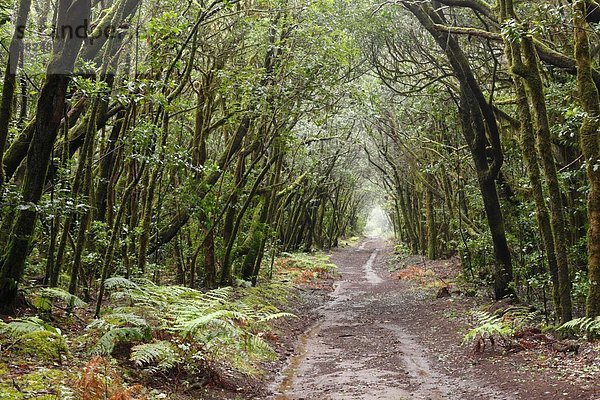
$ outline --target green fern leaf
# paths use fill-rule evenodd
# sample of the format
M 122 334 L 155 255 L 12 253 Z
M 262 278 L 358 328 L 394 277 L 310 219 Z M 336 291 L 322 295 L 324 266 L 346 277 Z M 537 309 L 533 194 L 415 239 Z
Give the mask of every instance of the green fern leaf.
M 600 336 L 600 316 L 594 318 L 586 317 L 578 318 L 567 322 L 559 327 L 557 330 L 568 331 L 585 336 Z
M 139 289 L 139 286 L 134 282 L 130 280 L 123 277 L 112 277 L 105 280 L 104 285 L 107 290 L 121 289 L 125 289 L 129 290 L 134 289 Z
M 173 368 L 180 363 L 182 359 L 176 347 L 171 342 L 165 341 L 160 341 L 156 342 L 142 344 L 132 347 L 130 359 L 135 364 L 140 367 L 147 366 L 155 366 L 156 369 L 161 370 L 168 370 Z
M 87 306 L 87 303 L 82 300 L 78 297 L 62 289 L 58 288 L 43 288 L 39 290 L 39 295 L 44 298 L 48 298 L 56 300 L 60 300 L 67 304 L 70 307 L 75 307 L 82 308 Z
M 16 319 L 8 323 L 1 322 L 0 327 L 0 333 L 1 333 L 12 339 L 16 339 L 23 335 L 33 332 L 40 331 L 48 331 L 60 335 L 60 330 L 48 324 L 39 318 L 37 317 L 27 317 L 29 318 Z
M 137 327 L 123 327 L 119 328 L 115 328 L 110 330 L 103 335 L 92 349 L 92 354 L 99 355 L 110 355 L 113 351 L 116 345 L 120 343 L 132 343 L 138 341 L 145 341 L 151 339 L 151 334 L 149 329 Z

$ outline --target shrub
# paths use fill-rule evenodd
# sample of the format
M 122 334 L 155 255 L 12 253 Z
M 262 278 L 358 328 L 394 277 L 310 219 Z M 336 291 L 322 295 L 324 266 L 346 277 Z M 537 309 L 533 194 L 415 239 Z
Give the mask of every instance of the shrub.
M 574 333 L 574 334 L 590 339 L 600 337 L 600 317 L 591 318 L 589 317 L 583 317 L 581 318 L 574 319 L 560 326 L 558 330 Z
M 263 338 L 273 320 L 293 315 L 280 312 L 274 304 L 284 297 L 284 287 L 276 286 L 270 291 L 264 286 L 260 289 L 241 289 L 238 293 L 232 288 L 222 288 L 204 292 L 180 286 L 159 286 L 147 281 L 131 281 L 121 277 L 107 279 L 107 288 L 111 289 L 112 310 L 106 310 L 101 319 L 92 322 L 87 328 L 99 337 L 93 349 L 94 354 L 110 355 L 119 343 L 132 345 L 130 359 L 137 366 L 151 372 L 181 367 L 190 371 L 225 363 L 237 371 L 251 374 L 257 372 L 256 364 L 260 361 L 273 358 L 275 354 Z M 266 302 L 259 299 L 266 291 L 271 293 Z M 151 341 L 153 338 L 168 339 L 164 340 Z

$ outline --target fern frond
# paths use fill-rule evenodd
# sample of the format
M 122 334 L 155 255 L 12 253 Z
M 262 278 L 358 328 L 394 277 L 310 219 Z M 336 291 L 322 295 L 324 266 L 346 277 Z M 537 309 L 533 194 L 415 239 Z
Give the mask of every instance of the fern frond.
M 133 327 L 122 327 L 116 328 L 110 330 L 103 335 L 92 349 L 92 354 L 99 355 L 110 355 L 113 351 L 116 345 L 120 343 L 132 343 L 132 342 L 149 340 L 151 337 L 150 332 L 147 328 Z
M 39 331 L 48 331 L 57 334 L 61 333 L 59 329 L 54 327 L 37 317 L 27 317 L 29 318 L 16 319 L 8 323 L 0 322 L 0 333 L 1 333 L 12 339 L 16 339 L 28 333 Z
M 154 366 L 159 370 L 168 370 L 174 368 L 177 364 L 181 362 L 181 357 L 176 347 L 170 341 L 160 341 L 156 342 L 143 344 L 132 347 L 130 359 L 135 364 L 139 366 Z
M 123 277 L 117 277 L 112 277 L 105 280 L 104 285 L 107 290 L 112 290 L 121 288 L 122 289 L 137 289 L 140 287 L 136 283 L 131 280 L 127 279 Z
M 147 321 L 142 317 L 132 313 L 118 312 L 106 314 L 101 318 L 110 324 L 116 326 L 128 326 L 141 327 L 148 326 Z
M 477 320 L 477 325 L 466 334 L 463 338 L 463 345 L 474 341 L 497 338 L 502 339 L 507 339 L 514 335 L 516 328 L 511 323 L 504 320 L 499 316 L 485 312 L 479 311 L 475 311 L 473 314 Z
M 595 318 L 587 317 L 578 318 L 567 322 L 559 327 L 558 330 L 568 331 L 585 336 L 600 336 L 600 316 Z
M 42 297 L 51 299 L 56 300 L 60 300 L 67 304 L 67 306 L 71 307 L 75 307 L 82 308 L 87 306 L 87 303 L 82 300 L 78 297 L 62 289 L 53 287 L 54 288 L 44 288 L 40 289 L 38 293 Z
M 298 318 L 297 316 L 291 313 L 284 312 L 281 312 L 277 313 L 269 314 L 265 315 L 258 320 L 259 323 L 264 323 L 273 321 L 278 319 L 285 318 Z
M 229 287 L 223 287 L 206 292 L 204 295 L 207 299 L 214 301 L 222 302 L 224 303 L 228 301 L 231 297 L 233 293 L 233 288 Z
M 276 359 L 276 354 L 269 344 L 265 341 L 258 335 L 248 335 L 245 342 L 246 350 L 248 354 L 254 356 L 254 358 L 263 358 L 271 360 Z
M 236 313 L 229 310 L 219 310 L 191 319 L 179 318 L 174 326 L 175 330 L 181 332 L 183 336 L 188 336 L 193 335 L 200 329 L 205 328 L 209 325 L 225 328 L 229 328 L 231 324 L 229 320 L 236 318 Z

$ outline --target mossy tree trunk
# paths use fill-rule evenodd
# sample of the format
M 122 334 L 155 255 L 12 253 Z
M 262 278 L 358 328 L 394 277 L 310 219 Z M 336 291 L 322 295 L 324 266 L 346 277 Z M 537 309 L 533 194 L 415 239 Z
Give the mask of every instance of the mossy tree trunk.
M 536 136 L 537 153 L 545 175 L 549 198 L 550 221 L 553 235 L 558 276 L 560 303 L 560 319 L 562 323 L 572 320 L 571 287 L 569 272 L 569 263 L 567 254 L 566 231 L 562 195 L 559 184 L 558 175 L 552 147 L 550 127 L 546 105 L 545 93 L 539 67 L 539 62 L 535 48 L 530 38 L 522 37 L 520 46 L 523 57 L 523 63 L 519 64 L 517 59 L 513 59 L 514 65 L 513 70 L 523 78 L 532 107 L 534 119 L 534 129 Z
M 449 33 L 438 30 L 436 26 L 445 24 L 442 14 L 437 12 L 428 4 L 423 4 L 406 1 L 402 3 L 418 19 L 421 24 L 432 36 L 438 45 L 445 53 L 454 73 L 460 84 L 460 101 L 459 112 L 463 134 L 471 152 L 477 175 L 494 249 L 494 295 L 497 300 L 515 295 L 511 285 L 513 279 L 512 260 L 506 237 L 504 222 L 495 182 L 504 160 L 499 134 L 499 130 L 494 112 L 476 80 L 467 58 L 455 37 Z M 488 162 L 488 153 L 485 146 L 489 143 L 492 162 Z
M 7 142 L 9 127 L 12 116 L 12 108 L 16 85 L 16 73 L 19 60 L 22 56 L 23 47 L 22 40 L 30 9 L 31 4 L 31 0 L 20 0 L 13 34 L 9 47 L 8 56 L 4 77 L 2 92 L 2 97 L 0 103 L 0 190 L 4 182 L 4 171 L 3 160 L 4 150 Z
M 435 220 L 434 201 L 434 196 L 431 190 L 425 188 L 426 221 L 427 231 L 427 256 L 430 260 L 434 260 L 437 256 L 436 247 L 436 241 L 437 233 Z
M 16 300 L 18 287 L 24 271 L 25 263 L 35 229 L 37 217 L 36 207 L 42 195 L 51 154 L 64 111 L 67 91 L 75 60 L 82 43 L 82 38 L 68 35 L 61 37 L 61 33 L 78 26 L 85 26 L 89 18 L 91 6 L 89 0 L 75 0 L 71 5 L 61 1 L 58 12 L 57 36 L 52 57 L 47 69 L 47 75 L 38 100 L 35 128 L 26 159 L 26 170 L 23 183 L 22 198 L 24 206 L 18 213 L 10 235 L 10 239 L 6 246 L 0 270 L 0 303 L 6 308 L 11 308 Z
M 531 186 L 531 192 L 534 200 L 538 225 L 542 238 L 543 247 L 546 254 L 547 262 L 552 281 L 553 301 L 556 309 L 559 313 L 561 309 L 560 283 L 559 279 L 554 237 L 551 226 L 549 213 L 544 194 L 543 186 L 537 151 L 535 146 L 536 142 L 529 102 L 526 90 L 522 78 L 512 70 L 513 74 L 513 80 L 516 93 L 518 118 L 520 125 L 520 146 Z M 522 65 L 521 49 L 519 44 L 505 38 L 505 52 L 511 71 L 515 64 Z M 500 4 L 500 20 L 503 21 L 514 16 L 514 11 L 512 0 L 502 0 Z
M 579 101 L 585 113 L 584 119 L 579 132 L 581 149 L 585 158 L 587 174 L 590 187 L 588 195 L 588 270 L 590 285 L 587 301 L 587 316 L 592 317 L 600 316 L 600 145 L 599 141 L 600 117 L 600 102 L 599 95 L 592 76 L 590 48 L 588 33 L 591 29 L 585 18 L 589 13 L 585 2 L 578 0 L 573 4 L 575 31 L 575 54 L 577 65 L 577 85 Z

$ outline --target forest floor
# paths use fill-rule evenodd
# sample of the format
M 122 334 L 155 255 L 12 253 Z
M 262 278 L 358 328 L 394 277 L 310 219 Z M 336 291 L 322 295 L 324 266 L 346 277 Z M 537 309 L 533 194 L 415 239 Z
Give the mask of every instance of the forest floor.
M 394 254 L 392 244 L 380 239 L 368 238 L 354 245 L 346 245 L 327 255 L 284 255 L 277 263 L 281 280 L 291 287 L 287 304 L 282 309 L 299 317 L 279 319 L 267 338 L 279 356 L 278 360 L 263 363 L 265 374 L 252 377 L 235 373 L 225 365 L 218 372 L 221 379 L 190 385 L 191 377 L 171 372 L 145 376 L 128 361 L 127 352 L 116 352 L 108 367 L 129 387 L 141 386 L 147 394 L 144 399 L 210 400 L 233 399 L 305 400 L 438 399 L 537 399 L 600 400 L 600 343 L 578 342 L 579 349 L 575 354 L 558 351 L 551 343 L 528 341 L 526 349 L 507 351 L 505 347 L 488 345 L 482 352 L 476 353 L 472 344 L 461 345 L 465 334 L 474 326 L 472 311 L 505 306 L 483 297 L 466 297 L 455 279 L 462 269 L 457 259 L 429 261 L 417 256 L 401 256 Z M 85 327 L 92 315 L 83 311 L 69 324 L 56 320 L 70 346 L 72 357 L 59 356 L 58 361 L 44 360 L 35 346 L 27 353 L 15 358 L 10 347 L 0 349 L 0 399 L 63 399 L 63 388 L 68 393 L 81 386 L 80 374 L 89 358 Z M 295 267 L 289 263 L 294 258 L 313 260 L 320 269 Z M 449 287 L 448 296 L 439 298 L 437 294 L 442 287 Z
M 339 274 L 328 293 L 326 287 L 301 291 L 303 306 L 295 312 L 305 313 L 300 321 L 287 327 L 289 332 L 282 332 L 279 346 L 287 361 L 279 372 L 273 372 L 269 390 L 271 395 L 263 394 L 257 397 L 275 400 L 297 399 L 524 399 L 600 399 L 600 360 L 598 344 L 582 344 L 577 354 L 565 354 L 543 344 L 530 349 L 508 353 L 499 348 L 487 348 L 481 353 L 474 353 L 472 346 L 461 346 L 464 335 L 473 326 L 469 311 L 485 305 L 485 300 L 458 295 L 436 298 L 439 285 L 431 283 L 449 282 L 460 268 L 455 261 L 425 261 L 418 257 L 409 257 L 402 260 L 393 257 L 391 245 L 380 239 L 368 238 L 360 246 L 340 249 L 333 253 L 331 261 L 339 267 Z M 311 319 L 315 322 L 299 336 L 297 331 Z M 392 272 L 399 261 L 404 267 L 398 272 Z

